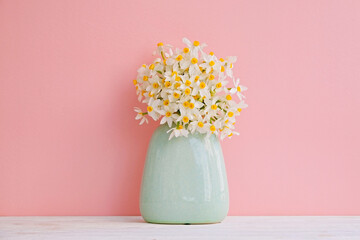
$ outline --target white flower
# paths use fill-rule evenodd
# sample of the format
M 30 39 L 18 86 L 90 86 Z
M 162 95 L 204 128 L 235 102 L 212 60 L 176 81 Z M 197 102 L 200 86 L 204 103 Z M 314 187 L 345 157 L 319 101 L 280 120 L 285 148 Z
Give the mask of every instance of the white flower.
M 135 107 L 134 109 L 137 114 L 135 118 L 137 120 L 141 119 L 139 125 L 141 125 L 145 122 L 148 123 L 148 119 L 144 116 L 144 114 L 141 110 L 140 108 Z
M 161 80 L 157 77 L 152 78 L 149 82 L 149 85 L 147 86 L 146 91 L 151 93 L 151 95 L 155 94 L 161 91 L 161 86 L 160 84 Z
M 222 124 L 220 120 L 211 120 L 213 121 L 209 121 L 207 135 L 208 137 L 212 134 L 218 135 L 220 129 Z M 212 119 L 211 117 L 210 119 Z
M 196 131 L 200 133 L 205 133 L 209 130 L 206 129 L 209 129 L 209 123 L 203 123 L 205 122 L 201 119 L 197 119 L 193 121 L 190 124 L 189 128 L 192 134 L 193 133 Z
M 169 127 L 171 127 L 173 123 L 174 123 L 176 118 L 178 118 L 179 115 L 175 114 L 174 114 L 170 111 L 166 111 L 165 115 L 163 117 L 160 122 L 160 124 L 162 124 L 167 123 Z
M 246 87 L 242 85 L 240 85 L 240 79 L 237 79 L 236 82 L 233 78 L 234 85 L 234 89 L 233 87 L 230 91 L 231 95 L 232 94 L 236 93 L 240 100 L 241 100 L 246 97 L 240 92 L 243 92 L 247 90 L 247 87 Z
M 230 138 L 234 135 L 239 135 L 239 133 L 234 131 L 232 131 L 232 129 L 228 127 L 225 127 L 221 132 L 220 137 L 222 140 L 227 137 Z
M 189 131 L 185 129 L 184 128 L 182 125 L 180 125 L 167 131 L 167 133 L 171 132 L 170 137 L 169 135 L 169 140 L 171 140 L 174 136 L 176 137 L 183 136 L 187 137 L 187 136 L 189 133 Z
M 165 57 L 166 51 L 167 51 L 171 50 L 172 52 L 172 48 L 173 46 L 169 44 L 165 44 L 165 45 L 161 42 L 160 41 L 157 45 L 157 49 L 153 52 L 153 55 L 160 55 L 164 54 Z
M 209 92 L 207 84 L 204 82 L 199 82 L 201 81 L 197 82 L 197 88 L 195 89 L 196 93 L 198 91 L 201 97 L 211 98 L 210 97 L 210 92 Z
M 228 83 L 228 81 L 226 81 L 219 79 L 218 83 L 217 81 L 216 84 L 212 86 L 212 90 L 217 93 L 222 92 L 220 91 L 225 91 L 226 87 L 226 86 Z
M 147 108 L 148 114 L 150 116 L 155 120 L 157 120 L 159 117 L 160 106 L 161 102 L 159 99 L 153 100 L 155 99 L 151 98 L 148 104 L 149 104 Z
M 204 101 L 206 106 L 205 111 L 206 112 L 210 115 L 216 115 L 218 111 L 220 111 L 219 107 L 218 106 L 219 101 L 220 103 L 219 97 L 214 97 L 210 99 L 205 99 Z
M 137 114 L 135 118 L 142 124 L 149 121 L 145 116 L 147 115 L 155 120 L 161 119 L 160 124 L 166 124 L 171 128 L 168 132 L 170 133 L 169 140 L 173 137 L 188 136 L 189 133 L 193 134 L 197 133 L 204 134 L 208 136 L 212 134 L 219 135 L 221 139 L 238 134 L 234 131 L 236 118 L 247 105 L 244 101 L 244 95 L 242 94 L 247 88 L 239 84 L 239 80 L 234 81 L 232 70 L 237 57 L 230 57 L 225 60 L 221 58 L 218 59 L 213 53 L 206 54 L 203 49 L 207 44 L 201 44 L 197 41 L 192 42 L 185 38 L 183 40 L 186 45 L 182 50 L 178 49 L 173 50 L 172 46 L 159 43 L 156 52 L 160 56 L 153 61 L 150 65 L 143 64 L 138 70 L 137 78 L 134 81 L 139 101 L 147 105 L 147 112 L 143 112 L 138 108 L 134 108 Z M 234 95 L 238 96 L 240 100 L 239 103 L 233 99 Z M 230 78 L 234 86 L 227 86 Z
M 229 77 L 233 78 L 233 71 L 232 73 L 233 66 L 233 62 L 234 64 L 237 60 L 237 57 L 233 56 L 229 57 L 228 57 L 227 61 L 226 65 L 227 63 L 226 73 Z
M 189 123 L 189 121 L 193 119 L 193 116 L 190 114 L 181 114 L 176 121 L 178 122 L 182 122 L 184 125 Z
M 215 71 L 214 75 L 218 72 L 219 72 L 221 67 L 221 63 L 220 62 L 216 60 L 216 58 L 210 55 L 209 56 L 204 63 L 200 64 L 200 68 L 201 66 L 205 71 L 206 73 L 210 73 L 211 71 Z
M 199 41 L 197 41 L 191 42 L 189 39 L 185 38 L 183 38 L 183 43 L 185 43 L 187 45 L 191 52 L 194 57 L 198 58 L 198 54 L 199 50 L 203 55 L 203 53 L 202 49 L 207 46 L 205 43 L 201 43 L 201 45 Z

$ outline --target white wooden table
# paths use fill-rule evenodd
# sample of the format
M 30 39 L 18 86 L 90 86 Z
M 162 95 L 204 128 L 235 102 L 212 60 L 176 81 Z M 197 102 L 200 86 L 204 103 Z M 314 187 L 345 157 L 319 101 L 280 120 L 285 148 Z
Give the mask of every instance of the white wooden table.
M 173 225 L 151 224 L 145 223 L 141 217 L 134 217 L 130 216 L 124 217 L 117 217 L 0 217 L 0 240 L 45 239 L 45 240 L 60 239 L 64 240 L 73 239 L 85 239 L 89 240 L 98 239 L 139 239 L 143 240 L 194 239 L 220 239 L 253 240 L 257 239 L 266 240 L 281 240 L 285 239 L 290 240 L 304 240 L 323 239 L 330 240 L 334 239 L 343 240 L 360 240 L 360 217 L 265 217 L 227 217 L 221 224 L 197 225 Z

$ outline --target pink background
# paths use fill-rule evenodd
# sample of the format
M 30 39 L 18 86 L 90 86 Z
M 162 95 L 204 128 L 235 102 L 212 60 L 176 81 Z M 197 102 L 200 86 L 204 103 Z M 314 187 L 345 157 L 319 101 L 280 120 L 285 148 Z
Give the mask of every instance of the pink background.
M 230 215 L 353 215 L 360 214 L 360 27 L 360 1 L 237 1 L 135 1 L 131 0 L 121 1 L 49 1 L 45 0 L 29 1 L 0 0 L 0 215 L 139 215 L 138 201 L 141 177 L 148 142 L 158 122 L 141 127 L 134 119 L 133 106 L 138 105 L 132 81 L 140 64 L 151 62 L 151 54 L 157 42 L 161 41 L 180 46 L 182 36 L 208 43 L 208 50 L 219 56 L 238 55 L 238 62 L 235 66 L 235 72 L 249 88 L 247 95 L 248 108 L 239 119 L 237 127 L 242 135 L 222 142 L 228 174 L 231 202 Z

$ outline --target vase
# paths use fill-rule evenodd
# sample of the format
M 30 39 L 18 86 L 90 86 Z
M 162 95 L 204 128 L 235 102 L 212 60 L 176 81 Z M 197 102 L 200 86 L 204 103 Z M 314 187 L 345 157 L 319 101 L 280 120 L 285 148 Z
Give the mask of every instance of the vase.
M 217 223 L 222 221 L 227 216 L 229 205 L 229 199 L 227 178 L 221 146 L 218 139 L 214 134 L 207 138 L 205 134 L 196 133 L 187 135 L 189 137 L 175 137 L 169 140 L 168 125 L 161 125 L 154 132 L 149 145 L 143 174 L 140 197 L 140 211 L 142 216 L 146 222 L 154 223 L 175 224 L 194 224 Z

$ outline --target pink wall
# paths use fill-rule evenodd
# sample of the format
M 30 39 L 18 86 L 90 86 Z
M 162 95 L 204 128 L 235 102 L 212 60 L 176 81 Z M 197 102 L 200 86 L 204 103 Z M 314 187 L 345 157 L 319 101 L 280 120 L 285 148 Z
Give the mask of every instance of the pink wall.
M 239 60 L 235 72 L 249 88 L 247 95 L 248 110 L 244 111 L 237 124 L 240 136 L 223 142 L 229 181 L 231 202 L 230 215 L 360 215 L 360 13 L 360 1 L 237 1 L 173 1 L 69 1 L 27 1 L 1 0 L 0 5 L 0 215 L 138 215 L 139 190 L 147 145 L 156 125 L 138 126 L 132 109 L 137 103 L 132 81 L 139 65 L 152 59 L 151 53 L 159 41 L 180 45 L 182 36 L 208 43 L 209 49 L 219 56 L 237 55 Z

